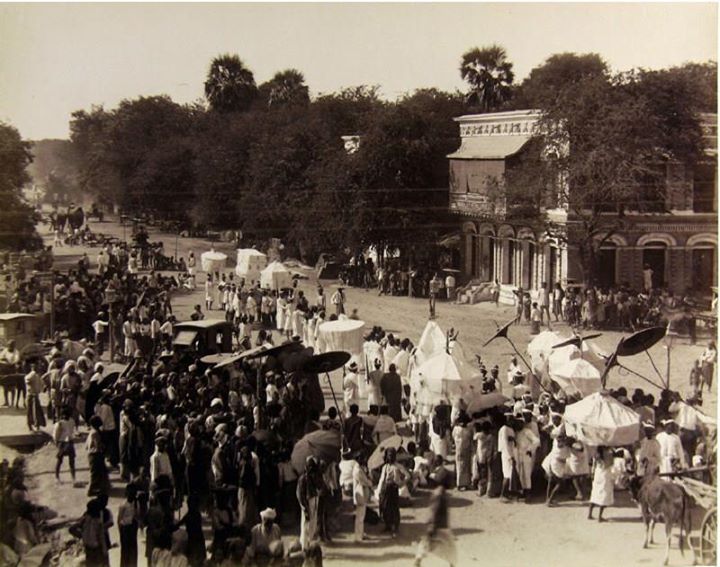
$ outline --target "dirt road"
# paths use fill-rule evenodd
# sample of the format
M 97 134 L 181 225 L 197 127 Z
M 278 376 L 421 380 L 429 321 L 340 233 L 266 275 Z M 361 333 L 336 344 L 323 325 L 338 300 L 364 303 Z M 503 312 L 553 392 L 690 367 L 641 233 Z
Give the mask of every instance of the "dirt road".
M 477 498 L 474 493 L 453 491 L 450 518 L 457 541 L 460 565 L 583 567 L 661 565 L 665 539 L 662 527 L 656 530 L 656 545 L 646 550 L 642 549 L 644 531 L 637 508 L 623 491 L 616 493 L 616 506 L 606 511 L 607 523 L 586 520 L 587 508 L 583 503 L 564 501 L 556 508 L 548 508 L 538 499 L 530 503 L 504 503 L 496 499 Z M 382 563 L 403 567 L 412 565 L 416 543 L 425 531 L 428 494 L 413 499 L 412 507 L 403 509 L 400 535 L 394 540 L 371 529 L 371 541 L 355 545 L 348 536 L 352 524 L 351 505 L 345 501 L 339 520 L 343 531 L 324 550 L 327 565 L 336 566 L 363 563 Z M 460 332 L 459 338 L 468 353 L 479 353 L 491 364 L 500 364 L 502 376 L 511 354 L 508 343 L 496 341 L 484 349 L 480 346 L 495 330 L 493 321 L 504 322 L 512 317 L 511 308 L 487 305 L 463 306 L 438 304 L 438 323 L 444 328 L 453 327 Z M 348 308 L 356 308 L 368 326 L 379 325 L 396 334 L 417 341 L 427 320 L 426 300 L 401 297 L 378 297 L 377 291 L 347 289 Z M 31 476 L 29 483 L 33 496 L 68 518 L 76 517 L 83 512 L 86 499 L 84 487 L 74 488 L 68 483 L 57 485 L 53 476 L 54 448 L 46 447 L 28 459 Z M 671 349 L 671 385 L 684 391 L 692 361 L 700 355 L 703 346 L 691 346 L 682 342 Z M 0 419 L 4 431 L 24 431 L 24 418 L 20 412 L 1 408 Z M 202 303 L 203 295 L 199 288 L 194 294 L 178 296 L 174 307 L 182 317 L 191 311 L 193 303 Z M 609 386 L 642 387 L 657 394 L 639 379 L 612 371 Z M 184 256 L 192 248 L 196 255 L 210 248 L 210 242 L 181 238 L 178 242 L 179 255 Z M 645 355 L 627 360 L 627 366 L 647 376 L 653 376 L 654 370 Z M 73 263 L 84 250 L 78 247 L 57 249 L 58 265 Z M 670 558 L 672 565 L 692 565 L 692 552 L 681 556 L 675 538 Z M 511 327 L 511 336 L 523 352 L 528 340 L 528 327 Z M 609 352 L 622 335 L 610 331 L 598 339 L 599 346 Z M 660 344 L 651 349 L 651 355 L 661 369 L 665 370 L 667 350 Z M 111 508 L 116 511 L 124 488 L 114 474 Z M 122 229 L 116 223 L 93 224 L 94 230 L 122 236 Z M 82 445 L 78 445 L 80 479 L 87 481 L 87 462 Z M 175 236 L 151 233 L 151 240 L 165 240 L 167 250 L 174 249 Z M 705 411 L 715 416 L 717 405 L 714 397 L 706 402 Z M 314 294 L 315 280 L 302 280 L 301 287 Z M 423 565 L 442 565 L 440 561 L 430 556 Z M 115 548 L 111 564 L 117 565 L 119 554 Z M 215 245 L 234 259 L 234 252 Z M 113 541 L 118 541 L 117 531 L 112 530 Z M 93 260 L 96 249 L 87 251 Z M 559 330 L 567 332 L 567 326 L 560 325 Z

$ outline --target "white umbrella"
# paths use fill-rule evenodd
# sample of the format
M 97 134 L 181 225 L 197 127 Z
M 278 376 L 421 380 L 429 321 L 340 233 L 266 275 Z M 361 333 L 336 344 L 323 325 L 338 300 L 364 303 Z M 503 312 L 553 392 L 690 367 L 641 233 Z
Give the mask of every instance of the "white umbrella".
M 293 286 L 292 285 L 292 276 L 289 270 L 280 262 L 274 261 L 260 272 L 260 284 L 263 289 L 279 290 Z
M 624 405 L 605 392 L 596 392 L 581 400 L 566 407 L 564 416 L 567 435 L 578 439 L 587 445 L 596 446 L 619 446 L 630 445 L 639 439 L 640 433 L 640 415 Z
M 203 271 L 207 273 L 212 273 L 222 271 L 226 267 L 227 255 L 223 253 L 212 250 L 211 251 L 205 252 L 201 254 L 201 263 Z
M 564 337 L 556 332 L 548 330 L 544 330 L 536 336 L 530 342 L 527 347 L 527 351 L 531 358 L 535 358 L 541 355 L 546 359 L 548 358 L 553 351 L 552 347 L 556 344 L 558 344 L 571 337 Z
M 569 345 L 561 348 L 554 349 L 548 357 L 548 366 L 550 375 L 551 375 L 571 361 L 577 359 L 581 359 L 581 352 L 579 348 L 573 345 Z
M 418 368 L 416 374 L 416 383 L 422 389 L 429 393 L 434 400 L 447 399 L 451 396 L 470 396 L 482 391 L 482 378 L 479 370 L 462 360 L 444 351 L 430 358 Z
M 352 354 L 359 355 L 363 353 L 363 330 L 365 326 L 365 322 L 359 320 L 347 319 L 345 320 L 340 320 L 324 322 L 319 327 L 319 334 L 324 339 L 327 351 L 346 351 Z
M 569 361 L 564 365 L 556 369 L 549 376 L 569 394 L 580 392 L 582 398 L 601 390 L 601 372 L 586 360 L 578 358 Z
M 389 448 L 398 449 L 403 446 L 404 440 L 400 435 L 393 435 L 382 441 L 375 449 L 368 460 L 368 469 L 373 470 L 379 468 L 384 464 L 384 456 L 385 450 Z
M 447 338 L 445 334 L 440 327 L 435 321 L 428 321 L 423 331 L 417 346 L 416 354 L 419 366 L 435 355 L 446 350 Z

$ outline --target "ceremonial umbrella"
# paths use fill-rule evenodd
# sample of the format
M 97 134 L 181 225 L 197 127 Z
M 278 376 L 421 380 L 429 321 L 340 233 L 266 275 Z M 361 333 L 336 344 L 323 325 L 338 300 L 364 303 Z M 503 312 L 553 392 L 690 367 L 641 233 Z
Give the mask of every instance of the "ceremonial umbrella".
M 508 397 L 501 393 L 497 392 L 491 392 L 491 393 L 475 395 L 472 399 L 468 401 L 467 412 L 470 415 L 495 407 L 503 406 L 509 399 Z
M 201 254 L 201 263 L 203 271 L 207 273 L 219 272 L 225 269 L 227 259 L 227 255 L 223 253 L 212 250 L 211 251 L 205 252 Z
M 417 369 L 417 377 L 419 382 L 431 393 L 445 399 L 452 395 L 460 396 L 464 394 L 482 390 L 482 378 L 479 370 L 457 357 L 443 351 L 430 358 Z
M 567 435 L 578 439 L 587 445 L 596 446 L 618 446 L 631 445 L 640 438 L 640 415 L 603 391 L 594 393 L 575 403 L 567 406 L 564 416 Z
M 599 370 L 589 362 L 583 359 L 577 358 L 570 361 L 551 372 L 550 377 L 564 389 L 569 394 L 579 392 L 583 398 L 601 390 L 601 374 Z
M 387 438 L 378 445 L 368 459 L 368 469 L 373 470 L 379 468 L 384 464 L 384 458 L 385 450 L 389 448 L 398 449 L 403 446 L 404 440 L 400 435 L 394 435 Z
M 546 359 L 548 358 L 553 351 L 551 347 L 564 339 L 559 333 L 553 331 L 545 330 L 538 334 L 527 346 L 527 351 L 531 358 L 535 358 L 541 355 Z
M 291 463 L 296 472 L 300 474 L 305 471 L 307 458 L 311 456 L 328 461 L 332 461 L 339 462 L 340 458 L 341 442 L 341 435 L 339 431 L 325 430 L 318 430 L 307 434 L 296 443 L 291 454 Z

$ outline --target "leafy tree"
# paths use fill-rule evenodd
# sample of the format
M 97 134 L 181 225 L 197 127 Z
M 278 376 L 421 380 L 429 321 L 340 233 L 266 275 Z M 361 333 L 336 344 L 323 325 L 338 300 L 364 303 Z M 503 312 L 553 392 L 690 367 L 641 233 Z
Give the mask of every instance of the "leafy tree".
M 450 230 L 453 225 L 447 217 L 447 164 L 445 156 L 458 146 L 459 141 L 457 129 L 451 119 L 462 112 L 464 104 L 458 97 L 434 90 L 422 90 L 380 110 L 373 115 L 361 140 L 360 149 L 352 158 L 354 173 L 354 183 L 358 193 L 356 201 L 356 233 L 360 235 L 361 245 L 375 245 L 381 253 L 389 248 L 409 252 L 416 247 L 432 247 L 441 234 Z
M 42 241 L 36 232 L 35 225 L 39 219 L 33 208 L 24 201 L 21 191 L 24 185 L 30 182 L 30 177 L 26 169 L 32 161 L 31 146 L 29 142 L 23 141 L 19 133 L 15 128 L 8 124 L 0 122 L 0 201 L 3 205 L 0 212 L 0 249 L 16 251 L 24 250 L 33 250 L 42 246 Z
M 253 73 L 245 65 L 237 55 L 223 54 L 213 59 L 204 86 L 204 92 L 212 110 L 220 112 L 239 112 L 247 110 L 257 95 L 257 89 Z
M 627 226 L 628 218 L 625 213 L 629 210 L 654 210 L 664 202 L 665 190 L 664 164 L 671 159 L 682 159 L 699 150 L 688 141 L 680 156 L 678 143 L 674 145 L 666 118 L 658 112 L 660 107 L 652 100 L 653 94 L 633 76 L 620 74 L 613 77 L 590 76 L 569 84 L 558 92 L 553 101 L 547 101 L 533 141 L 537 149 L 505 177 L 509 215 L 513 213 L 513 204 L 534 204 L 536 208 L 564 206 L 568 212 L 567 232 L 548 221 L 546 228 L 560 238 L 566 238 L 578 245 L 583 276 L 586 282 L 596 281 L 598 249 L 617 231 Z
M 339 93 L 321 94 L 312 103 L 311 112 L 319 114 L 327 125 L 337 137 L 344 135 L 358 135 L 363 133 L 372 115 L 386 104 L 378 97 L 379 86 L 360 85 L 342 89 Z
M 222 115 L 211 113 L 198 116 L 192 139 L 194 154 L 192 165 L 194 184 L 193 190 L 195 198 L 190 208 L 190 217 L 197 225 L 220 229 L 232 229 L 243 228 L 245 232 L 248 228 L 243 226 L 243 213 L 239 207 L 247 190 L 248 155 L 252 145 L 256 142 L 258 135 L 260 113 L 249 113 Z
M 77 160 L 78 172 L 77 176 L 79 189 L 84 193 L 94 195 L 103 203 L 108 204 L 120 203 L 122 199 L 123 189 L 117 172 L 112 166 L 105 152 L 109 149 L 109 130 L 112 113 L 106 112 L 102 106 L 93 106 L 89 111 L 79 110 L 72 113 L 70 124 L 70 138 L 73 150 Z
M 198 108 L 178 105 L 164 95 L 122 101 L 115 111 L 107 112 L 97 107 L 88 114 L 83 111 L 75 112 L 71 124 L 71 138 L 81 161 L 81 178 L 85 187 L 107 202 L 118 204 L 125 210 L 134 212 L 151 211 L 175 218 L 184 218 L 193 197 L 192 149 L 186 139 L 192 130 Z
M 565 53 L 551 55 L 542 65 L 532 69 L 529 75 L 522 83 L 513 95 L 512 106 L 516 109 L 542 108 L 547 104 L 552 104 L 556 96 L 569 85 L 588 78 L 601 78 L 608 77 L 608 68 L 606 63 L 598 54 L 592 53 L 585 54 Z
M 260 91 L 264 94 L 267 101 L 267 105 L 271 108 L 286 105 L 297 105 L 304 106 L 310 103 L 309 90 L 302 73 L 295 69 L 287 69 L 287 70 L 276 73 L 271 80 L 261 86 Z
M 468 103 L 479 106 L 481 112 L 489 112 L 496 109 L 509 99 L 511 94 L 511 85 L 514 79 L 513 65 L 507 58 L 507 54 L 503 48 L 495 44 L 482 49 L 476 47 L 464 53 L 461 60 L 460 71 L 462 79 L 467 81 L 470 87 L 468 95 Z

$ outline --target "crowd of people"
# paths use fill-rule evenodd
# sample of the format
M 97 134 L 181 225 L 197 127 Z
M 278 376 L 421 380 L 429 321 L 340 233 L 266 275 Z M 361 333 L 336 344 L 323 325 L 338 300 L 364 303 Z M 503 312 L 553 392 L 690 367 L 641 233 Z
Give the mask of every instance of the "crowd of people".
M 393 539 L 402 531 L 400 510 L 425 490 L 432 490 L 429 528 L 417 551 L 417 564 L 433 549 L 452 565 L 457 559 L 449 524 L 447 490 L 476 491 L 478 497 L 528 501 L 542 499 L 551 507 L 569 498 L 588 502 L 588 518 L 597 508 L 599 521 L 614 499 L 614 489 L 627 486 L 631 475 L 647 475 L 700 465 L 714 459 L 714 423 L 701 412 L 703 386 L 711 389 L 717 355 L 711 343 L 690 378 L 690 396 L 664 390 L 657 401 L 652 394 L 619 388 L 608 394 L 640 414 L 643 438 L 627 447 L 590 447 L 566 434 L 563 413 L 577 399 L 559 390 L 537 394 L 529 388 L 530 376 L 511 360 L 505 385 L 498 364 L 488 370 L 480 360 L 484 394 L 511 390 L 508 402 L 472 413 L 463 399 L 421 399 L 411 384 L 418 349 L 411 341 L 375 327 L 365 336 L 363 361 L 354 360 L 343 369 L 342 399 L 327 407 L 318 375 L 304 369 L 310 355 L 327 350 L 319 326 L 326 320 L 357 318 L 357 310 L 348 315 L 342 286 L 328 294 L 320 285 L 310 298 L 297 285 L 277 291 L 263 290 L 229 274 L 210 274 L 205 281 L 205 311 L 197 304 L 191 319 L 218 318 L 233 323 L 236 351 L 285 344 L 285 352 L 298 353 L 293 365 L 284 364 L 281 354 L 242 360 L 218 367 L 201 361 L 202 352 L 174 351 L 171 294 L 180 287 L 196 288 L 197 269 L 193 254 L 188 255 L 185 278 L 164 277 L 137 259 L 121 245 L 100 250 L 93 271 L 86 255 L 66 275 L 56 274 L 54 291 L 57 319 L 71 341 L 80 341 L 77 353 L 59 340 L 48 354 L 46 371 L 41 360 L 29 360 L 25 376 L 29 428 L 38 429 L 50 421 L 57 451 L 56 480 L 63 484 L 65 461 L 75 484 L 78 440 L 82 438 L 89 467 L 87 511 L 70 531 L 83 543 L 87 565 L 108 565 L 113 540 L 120 545 L 120 565 L 138 565 L 142 552 L 148 565 L 321 565 L 324 545 L 341 531 L 341 512 L 354 509 L 353 540 L 361 545 L 377 524 Z M 560 320 L 580 295 L 557 288 L 543 291 L 541 318 Z M 614 322 L 631 299 L 617 292 L 609 304 L 593 289 L 582 295 L 580 314 L 611 304 Z M 108 374 L 102 356 L 111 335 L 121 357 L 129 363 L 125 372 Z M 45 291 L 32 278 L 17 292 L 19 301 L 46 304 Z M 333 450 L 299 452 L 305 438 L 320 433 Z M 126 499 L 114 515 L 108 504 L 113 485 L 120 484 Z M 428 293 L 432 301 L 449 282 L 433 273 Z M 395 283 L 380 274 L 378 293 L 392 293 Z M 0 355 L 8 364 L 20 364 L 10 347 Z M 14 529 L 7 532 L 3 540 L 18 550 Z M 50 396 L 46 409 L 39 401 L 43 391 Z M 587 326 L 601 325 L 599 319 L 587 316 Z M 208 541 L 202 528 L 209 524 L 213 532 Z M 450 331 L 447 348 L 458 338 Z M 11 524 L 25 517 L 18 511 Z
M 531 292 L 520 287 L 514 290 L 515 319 L 517 323 L 532 324 L 538 328 L 544 324 L 551 328 L 553 322 L 564 322 L 575 328 L 632 331 L 653 326 L 669 326 L 674 333 L 689 336 L 692 344 L 696 342 L 696 301 L 689 292 L 684 297 L 676 297 L 672 291 L 657 288 L 650 288 L 638 291 L 626 286 L 604 288 L 596 286 L 569 286 L 564 289 L 558 281 L 553 287 L 543 282 L 539 290 Z M 492 300 L 497 304 L 500 297 L 500 285 L 496 280 L 491 286 Z

